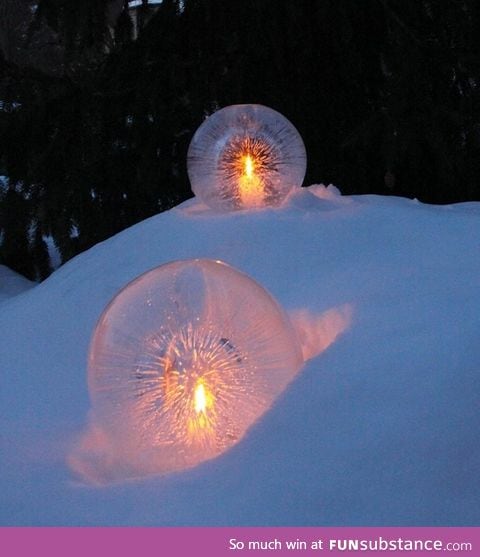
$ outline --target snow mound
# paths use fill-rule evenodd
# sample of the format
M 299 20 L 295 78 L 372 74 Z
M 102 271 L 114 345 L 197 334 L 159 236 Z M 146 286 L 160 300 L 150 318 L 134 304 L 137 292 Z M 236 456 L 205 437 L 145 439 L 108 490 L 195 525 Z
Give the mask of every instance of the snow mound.
M 30 281 L 21 275 L 15 272 L 4 265 L 0 265 L 0 303 L 5 300 L 17 295 L 33 287 L 36 283 Z
M 218 214 L 194 200 L 145 221 L 88 250 L 56 271 L 49 279 L 0 305 L 0 418 L 3 425 L 0 452 L 0 525 L 293 525 L 477 525 L 480 521 L 480 422 L 478 403 L 480 396 L 480 249 L 479 202 L 439 208 L 396 197 L 338 195 L 335 189 L 316 186 L 295 192 L 281 208 Z M 107 304 L 123 286 L 144 272 L 169 261 L 197 258 L 221 260 L 247 274 L 269 291 L 294 320 L 306 356 L 316 353 L 274 404 L 231 450 L 190 470 L 102 487 L 79 485 L 67 464 L 67 458 L 90 419 L 86 376 L 88 348 L 94 327 Z
M 342 194 L 341 193 L 340 190 L 335 186 L 331 184 L 327 186 L 320 184 L 314 184 L 308 188 L 309 192 L 313 193 L 313 194 L 322 199 L 334 199 Z

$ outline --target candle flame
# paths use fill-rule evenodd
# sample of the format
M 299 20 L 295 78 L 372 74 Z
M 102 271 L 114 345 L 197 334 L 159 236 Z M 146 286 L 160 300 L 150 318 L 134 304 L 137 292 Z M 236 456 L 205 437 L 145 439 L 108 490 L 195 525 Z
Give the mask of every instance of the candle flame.
M 257 169 L 257 160 L 254 155 L 248 153 L 240 157 L 240 168 L 241 174 L 238 182 L 240 198 L 244 206 L 249 207 L 262 206 L 264 195 L 262 180 L 256 171 Z
M 251 178 L 253 177 L 254 173 L 255 164 L 253 159 L 251 155 L 247 154 L 244 158 L 243 162 L 244 164 L 244 173 L 246 177 Z
M 194 396 L 194 404 L 195 410 L 197 414 L 201 413 L 205 413 L 207 406 L 207 398 L 205 390 L 204 384 L 200 382 L 196 385 Z
M 196 383 L 193 393 L 192 403 L 194 411 L 190 416 L 187 423 L 187 433 L 189 444 L 208 446 L 215 440 L 216 432 L 216 420 L 215 411 L 213 407 L 214 401 L 214 396 L 201 378 Z

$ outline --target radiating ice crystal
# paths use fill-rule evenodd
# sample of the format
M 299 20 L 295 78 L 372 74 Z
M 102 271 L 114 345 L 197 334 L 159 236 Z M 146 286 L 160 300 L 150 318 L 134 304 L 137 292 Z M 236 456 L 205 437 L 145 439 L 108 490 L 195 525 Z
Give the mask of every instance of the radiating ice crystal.
M 92 429 L 83 442 L 84 453 L 75 455 L 74 467 L 84 475 L 104 479 L 169 471 L 189 467 L 216 456 L 235 444 L 270 405 L 293 377 L 303 362 L 296 335 L 288 318 L 268 292 L 246 275 L 221 262 L 209 260 L 189 260 L 166 264 L 144 274 L 125 287 L 106 308 L 95 329 L 89 356 L 88 376 L 92 407 Z M 97 439 L 102 439 L 102 449 L 106 454 L 87 454 L 93 447 Z
M 261 105 L 245 104 L 226 107 L 213 114 L 202 124 L 193 137 L 188 152 L 187 165 L 193 193 L 205 203 L 216 210 L 225 211 L 258 207 L 276 206 L 282 203 L 292 188 L 301 186 L 306 171 L 306 156 L 304 144 L 297 130 L 284 116 L 272 109 Z

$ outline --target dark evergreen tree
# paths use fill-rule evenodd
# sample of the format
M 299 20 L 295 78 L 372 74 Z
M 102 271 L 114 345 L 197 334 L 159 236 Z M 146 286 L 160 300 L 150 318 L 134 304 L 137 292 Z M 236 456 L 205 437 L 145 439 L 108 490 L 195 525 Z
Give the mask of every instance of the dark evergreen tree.
M 36 277 L 31 261 L 30 244 L 29 240 L 30 236 L 31 217 L 28 203 L 20 193 L 11 188 L 0 196 L 0 263 L 7 266 L 31 279 L 35 279 Z
M 128 9 L 128 0 L 124 0 L 123 10 L 121 12 L 116 21 L 114 29 L 115 48 L 120 49 L 133 40 L 134 30 L 133 22 Z
M 191 195 L 185 163 L 189 140 L 206 115 L 223 106 L 236 103 L 262 103 L 282 112 L 295 124 L 304 139 L 309 159 L 306 182 L 336 183 L 346 193 L 387 193 L 416 197 L 429 203 L 479 199 L 480 150 L 479 115 L 480 7 L 476 0 L 307 0 L 300 2 L 269 0 L 165 0 L 154 8 L 145 1 L 132 13 L 127 0 L 40 0 L 22 49 L 54 43 L 45 59 L 32 55 L 29 67 L 26 54 L 2 61 L 0 80 L 0 157 L 11 187 L 0 202 L 1 212 L 26 211 L 26 216 L 0 222 L 4 241 L 2 249 L 9 264 L 31 276 L 45 276 L 43 237 L 51 234 L 65 260 L 131 224 L 170 207 Z M 134 15 L 138 36 L 134 39 Z

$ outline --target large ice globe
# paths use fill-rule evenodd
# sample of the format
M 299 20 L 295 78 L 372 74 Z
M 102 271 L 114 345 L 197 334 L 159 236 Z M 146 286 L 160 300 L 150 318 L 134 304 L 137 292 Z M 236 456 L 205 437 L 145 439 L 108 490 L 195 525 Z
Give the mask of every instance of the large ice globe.
M 196 196 L 209 206 L 217 210 L 224 211 L 279 205 L 283 202 L 293 188 L 301 186 L 305 175 L 306 165 L 306 154 L 303 142 L 296 128 L 283 116 L 273 109 L 257 104 L 231 105 L 214 113 L 199 127 L 190 144 L 187 159 L 187 167 L 192 189 Z
M 198 259 L 168 263 L 143 274 L 120 291 L 106 308 L 95 329 L 89 354 L 88 377 L 95 434 L 109 450 L 98 476 L 112 477 L 164 472 L 190 467 L 218 455 L 239 441 L 247 430 L 272 403 L 303 364 L 300 345 L 288 317 L 268 292 L 248 276 L 219 261 Z

